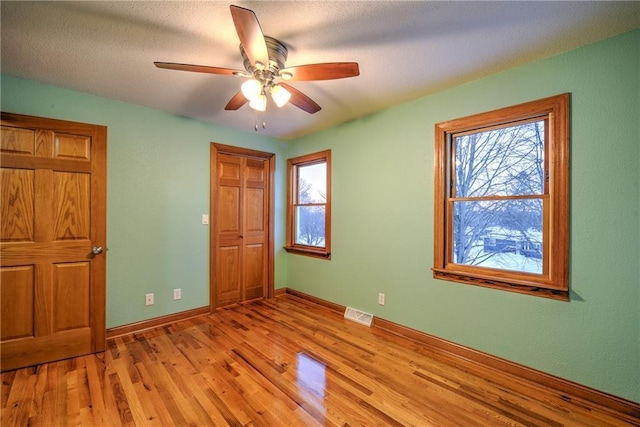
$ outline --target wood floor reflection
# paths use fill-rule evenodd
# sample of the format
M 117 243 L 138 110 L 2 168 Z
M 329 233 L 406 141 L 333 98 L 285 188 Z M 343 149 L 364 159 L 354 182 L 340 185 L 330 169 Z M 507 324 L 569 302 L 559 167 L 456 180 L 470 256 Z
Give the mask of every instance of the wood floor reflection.
M 283 295 L 276 299 L 251 303 L 131 335 L 109 339 L 106 353 L 2 373 L 2 426 L 228 426 L 431 426 L 493 426 L 626 425 L 605 410 L 589 407 L 521 379 L 431 350 L 417 343 L 376 329 L 371 329 L 346 320 L 325 308 Z

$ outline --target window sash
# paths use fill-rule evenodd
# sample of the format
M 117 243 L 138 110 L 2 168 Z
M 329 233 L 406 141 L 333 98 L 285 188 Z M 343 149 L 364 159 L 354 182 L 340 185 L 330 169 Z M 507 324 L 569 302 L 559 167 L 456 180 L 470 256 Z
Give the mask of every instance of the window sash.
M 458 160 L 456 156 L 456 145 L 459 139 L 463 137 L 482 133 L 486 133 L 497 130 L 512 128 L 542 121 L 544 138 L 542 155 L 543 159 L 542 169 L 545 175 L 542 179 L 542 192 L 538 193 L 529 193 L 533 195 L 538 194 L 548 194 L 549 189 L 548 185 L 549 157 L 549 120 L 548 115 L 540 115 L 523 120 L 501 122 L 492 126 L 482 127 L 455 133 L 447 134 L 447 157 L 449 160 L 447 172 L 447 176 L 450 183 L 449 192 L 449 197 L 455 197 L 457 172 L 456 163 Z
M 447 239 L 445 244 L 447 256 L 446 257 L 446 265 L 451 269 L 458 269 L 470 272 L 475 270 L 481 271 L 484 275 L 506 273 L 524 283 L 535 279 L 547 283 L 546 279 L 549 274 L 549 263 L 544 260 L 548 260 L 549 250 L 548 244 L 549 240 L 549 226 L 548 222 L 549 216 L 549 195 L 542 195 L 540 196 L 530 196 L 526 197 L 522 196 L 473 198 L 449 198 L 447 201 Z M 455 211 L 454 206 L 455 202 L 474 201 L 478 200 L 487 201 L 520 200 L 540 200 L 542 207 L 542 221 L 541 250 L 542 270 L 539 274 L 516 270 L 512 270 L 501 268 L 493 268 L 475 265 L 470 265 L 456 262 L 454 251 L 454 215 Z
M 292 253 L 330 259 L 330 245 L 331 185 L 331 172 L 330 149 L 322 152 L 306 155 L 288 160 L 289 179 L 288 206 L 287 215 L 288 219 L 286 251 Z M 324 202 L 313 201 L 309 202 L 300 202 L 300 196 L 301 175 L 300 169 L 312 165 L 325 164 L 326 184 Z M 323 226 L 324 236 L 314 237 L 321 239 L 315 244 L 304 244 L 310 241 L 301 242 L 298 226 L 300 219 L 301 208 L 323 208 L 324 222 Z

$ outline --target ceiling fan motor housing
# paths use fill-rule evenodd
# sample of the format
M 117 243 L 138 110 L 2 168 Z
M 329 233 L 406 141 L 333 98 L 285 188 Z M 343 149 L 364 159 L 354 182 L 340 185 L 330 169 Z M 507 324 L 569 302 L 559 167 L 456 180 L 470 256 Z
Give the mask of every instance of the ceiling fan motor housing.
M 251 63 L 242 45 L 240 45 L 240 50 L 243 60 L 244 68 L 248 73 L 257 77 L 259 76 L 266 80 L 272 81 L 278 74 L 279 70 L 284 68 L 288 53 L 288 51 L 284 44 L 278 40 L 272 37 L 264 36 L 269 58 L 269 64 L 264 70 L 260 70 Z

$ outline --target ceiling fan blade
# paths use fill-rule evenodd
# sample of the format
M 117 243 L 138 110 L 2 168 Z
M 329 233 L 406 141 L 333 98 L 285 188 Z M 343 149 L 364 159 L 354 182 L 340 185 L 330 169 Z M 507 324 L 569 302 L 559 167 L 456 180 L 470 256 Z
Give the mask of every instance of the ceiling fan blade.
M 291 96 L 289 102 L 295 106 L 311 114 L 313 114 L 321 110 L 321 107 L 314 101 L 309 97 L 303 93 L 291 86 L 285 83 L 280 83 L 280 85 L 290 92 Z
M 239 73 L 244 74 L 243 71 L 224 68 L 207 66 L 187 64 L 174 63 L 160 62 L 154 62 L 157 68 L 185 71 L 205 73 L 213 74 L 232 75 L 236 75 Z
M 232 97 L 225 107 L 225 110 L 237 110 L 241 107 L 246 103 L 248 102 L 248 101 L 241 91 L 239 91 Z
M 325 80 L 338 79 L 359 76 L 359 67 L 357 62 L 337 62 L 335 63 L 329 63 L 311 64 L 289 67 L 282 69 L 279 74 L 283 79 L 287 80 L 287 74 L 291 75 L 290 81 L 302 81 Z
M 247 56 L 253 65 L 260 69 L 256 64 L 261 63 L 265 69 L 269 67 L 269 57 L 266 43 L 258 19 L 253 11 L 237 6 L 231 5 L 230 8 L 235 27 L 242 46 Z

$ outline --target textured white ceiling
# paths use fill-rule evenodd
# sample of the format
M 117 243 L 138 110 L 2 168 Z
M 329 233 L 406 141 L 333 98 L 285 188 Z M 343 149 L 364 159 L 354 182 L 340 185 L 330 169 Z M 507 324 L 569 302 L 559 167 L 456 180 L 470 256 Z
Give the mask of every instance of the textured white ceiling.
M 418 97 L 603 39 L 640 26 L 640 2 L 580 1 L 443 2 L 427 1 L 242 1 L 232 3 L 255 11 L 265 34 L 281 40 L 289 49 L 288 66 L 324 62 L 357 61 L 360 65 L 361 76 L 341 80 L 291 83 L 321 105 L 322 111 L 311 115 L 289 105 L 279 109 L 272 105 L 262 118 L 246 105 L 237 111 L 224 111 L 224 105 L 238 90 L 242 80 L 236 77 L 157 69 L 153 61 L 174 62 L 242 69 L 237 37 L 227 2 L 156 1 L 70 2 L 3 1 L 1 6 L 1 69 L 3 73 L 250 131 L 257 120 L 267 122 L 267 128 L 259 131 L 285 140 L 336 125 Z

